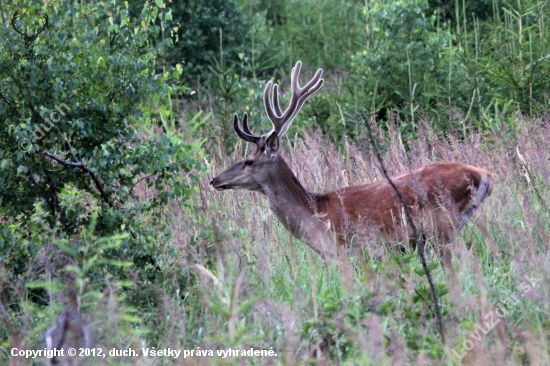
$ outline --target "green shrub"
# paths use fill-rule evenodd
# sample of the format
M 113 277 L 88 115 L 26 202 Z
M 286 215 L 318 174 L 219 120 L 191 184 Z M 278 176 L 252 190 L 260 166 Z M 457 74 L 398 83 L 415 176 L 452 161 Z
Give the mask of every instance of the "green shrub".
M 11 268 L 22 274 L 28 262 L 42 245 L 33 238 L 41 233 L 31 220 L 36 210 L 44 210 L 46 223 L 61 238 L 77 237 L 80 228 L 89 224 L 93 209 L 99 209 L 95 234 L 101 237 L 126 231 L 132 233 L 121 246 L 124 256 L 144 270 L 144 277 L 150 279 L 160 274 L 157 262 L 159 254 L 157 233 L 165 230 L 168 222 L 163 216 L 163 207 L 170 197 L 189 197 L 193 189 L 178 174 L 199 167 L 200 143 L 186 143 L 179 137 L 169 133 L 157 138 L 143 133 L 145 113 L 153 107 L 150 101 L 160 97 L 188 91 L 178 84 L 183 71 L 180 66 L 168 69 L 163 75 L 155 74 L 155 63 L 163 46 L 153 47 L 148 40 L 160 31 L 155 24 L 160 6 L 146 3 L 138 18 L 129 17 L 127 6 L 109 6 L 104 3 L 76 6 L 71 3 L 51 3 L 49 7 L 36 5 L 26 1 L 15 1 L 6 9 L 5 14 L 10 17 L 19 9 L 19 28 L 33 27 L 41 14 L 48 14 L 49 25 L 35 42 L 33 52 L 46 60 L 14 59 L 14 53 L 26 53 L 24 39 L 11 28 L 1 26 L 0 56 L 3 64 L 0 70 L 0 196 L 2 220 L 13 223 L 20 234 L 15 237 L 10 229 L 2 229 L 0 257 L 11 258 Z M 158 193 L 147 199 L 138 196 L 134 187 L 142 180 Z M 147 220 L 155 220 L 155 226 L 147 225 Z

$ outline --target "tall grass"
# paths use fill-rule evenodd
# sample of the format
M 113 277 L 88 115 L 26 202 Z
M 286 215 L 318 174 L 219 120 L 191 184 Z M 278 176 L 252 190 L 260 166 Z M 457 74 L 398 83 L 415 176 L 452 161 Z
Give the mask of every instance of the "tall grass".
M 261 194 L 237 191 L 216 192 L 207 187 L 208 180 L 240 156 L 213 156 L 209 166 L 210 174 L 200 185 L 200 200 L 190 210 L 175 203 L 171 208 L 174 215 L 175 245 L 200 280 L 186 299 L 185 313 L 195 319 L 181 336 L 188 341 L 193 338 L 203 349 L 231 347 L 275 348 L 279 356 L 271 360 L 250 359 L 216 360 L 224 364 L 424 364 L 460 364 L 458 355 L 463 356 L 462 364 L 545 364 L 549 363 L 548 326 L 548 248 L 550 235 L 548 203 L 549 194 L 550 154 L 545 142 L 550 140 L 549 120 L 527 119 L 520 115 L 515 117 L 516 135 L 504 130 L 491 133 L 441 137 L 424 120 L 419 123 L 420 140 L 408 143 L 408 150 L 397 131 L 388 142 L 385 161 L 390 172 L 396 174 L 436 161 L 460 161 L 493 171 L 498 178 L 494 192 L 452 245 L 456 277 L 439 268 L 433 271 L 442 299 L 447 345 L 440 345 L 426 283 L 415 255 L 394 253 L 373 240 L 366 239 L 350 248 L 348 267 L 352 270 L 343 272 L 319 260 L 306 245 L 292 238 L 270 212 Z M 314 132 L 290 136 L 283 154 L 307 189 L 318 192 L 382 179 L 382 174 L 373 155 L 363 146 L 348 141 L 341 151 Z M 195 364 L 208 364 L 212 361 L 194 359 Z M 432 255 L 430 260 L 436 264 L 439 260 Z M 235 151 L 242 152 L 243 146 L 236 146 Z M 492 330 L 491 317 L 496 324 Z
M 427 120 L 418 120 L 419 140 L 405 142 L 397 131 L 390 130 L 390 140 L 384 140 L 386 166 L 392 175 L 436 161 L 460 161 L 493 171 L 498 179 L 494 190 L 452 246 L 454 272 L 440 268 L 437 256 L 427 251 L 442 308 L 447 344 L 441 344 L 428 287 L 415 252 L 397 253 L 375 239 L 366 238 L 350 245 L 343 267 L 324 263 L 303 243 L 291 237 L 268 209 L 267 200 L 259 194 L 245 191 L 214 191 L 207 185 L 210 178 L 242 156 L 247 147 L 239 142 L 234 148 L 234 156 L 214 155 L 204 159 L 210 173 L 202 179 L 192 205 L 172 201 L 164 212 L 172 217 L 172 240 L 163 244 L 160 266 L 164 274 L 164 282 L 143 284 L 131 291 L 125 290 L 129 284 L 108 279 L 102 291 L 85 291 L 97 285 L 74 267 L 90 268 L 93 257 L 102 250 L 88 234 L 81 265 L 59 252 L 54 261 L 72 264 L 76 284 L 81 283 L 75 301 L 82 305 L 90 332 L 94 334 L 93 346 L 106 350 L 149 347 L 195 350 L 260 349 L 273 349 L 277 357 L 190 357 L 177 359 L 147 356 L 88 358 L 87 364 L 190 365 L 405 365 L 413 364 L 480 365 L 543 365 L 549 363 L 549 266 L 550 220 L 549 204 L 550 152 L 546 145 L 550 138 L 550 119 L 529 119 L 517 114 L 508 125 L 515 126 L 514 134 L 504 128 L 483 134 L 438 135 Z M 314 132 L 295 133 L 291 128 L 282 153 L 307 190 L 319 192 L 383 179 L 381 170 L 365 139 L 346 141 L 341 149 Z M 43 347 L 40 336 L 62 307 L 42 310 L 28 297 L 29 291 L 15 283 L 6 283 L 7 273 L 1 272 L 2 288 L 12 291 L 10 299 L 20 298 L 19 304 L 2 304 L 0 334 L 9 341 L 1 349 Z M 54 265 L 50 244 L 34 270 Z M 0 359 L 15 365 L 31 364 L 30 360 L 0 355 Z M 156 193 L 141 183 L 136 186 L 142 196 Z M 51 285 L 53 304 L 66 303 Z M 377 129 L 378 138 L 383 139 L 385 129 Z M 5 313 L 8 305 L 18 310 Z

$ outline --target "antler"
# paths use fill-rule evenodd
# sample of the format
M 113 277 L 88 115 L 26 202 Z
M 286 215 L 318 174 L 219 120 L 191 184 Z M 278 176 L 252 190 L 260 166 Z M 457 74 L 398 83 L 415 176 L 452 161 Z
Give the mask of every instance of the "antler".
M 269 80 L 266 86 L 263 96 L 266 112 L 273 125 L 273 129 L 280 139 L 285 134 L 295 116 L 301 109 L 306 99 L 311 95 L 320 89 L 324 81 L 321 77 L 324 70 L 318 69 L 313 78 L 302 88 L 299 85 L 299 75 L 302 63 L 298 61 L 292 70 L 291 77 L 291 98 L 289 106 L 284 113 L 281 111 L 278 94 L 278 85 Z M 256 135 L 251 132 L 248 125 L 248 115 L 244 112 L 243 121 L 243 130 L 239 126 L 239 118 L 237 114 L 234 115 L 234 130 L 239 137 L 244 140 L 256 144 L 261 138 L 261 136 Z
M 239 125 L 239 121 L 238 114 L 234 113 L 234 129 L 237 135 L 242 139 L 248 142 L 254 143 L 255 145 L 259 141 L 261 137 L 254 134 L 250 131 L 248 124 L 248 116 L 246 112 L 245 111 L 243 118 L 243 130 L 240 129 Z
M 49 20 L 49 18 L 47 14 L 42 14 L 45 19 L 45 20 L 44 24 L 41 29 L 35 32 L 31 35 L 27 34 L 27 32 L 21 32 L 16 26 L 16 22 L 19 17 L 18 11 L 16 11 L 12 18 L 11 24 L 13 29 L 18 33 L 24 37 L 27 43 L 32 43 L 45 28 L 48 24 Z
M 278 85 L 269 80 L 266 86 L 263 96 L 266 112 L 279 138 L 285 134 L 295 116 L 301 109 L 306 99 L 311 95 L 320 89 L 324 81 L 321 77 L 323 70 L 319 68 L 311 80 L 301 89 L 299 85 L 299 75 L 302 63 L 298 61 L 292 70 L 291 77 L 291 99 L 288 107 L 283 114 L 279 105 L 278 90 Z M 273 94 L 272 101 L 270 97 L 270 94 Z
M 18 11 L 16 11 L 13 16 L 11 22 L 12 28 L 18 33 L 24 36 L 24 37 L 28 37 L 27 36 L 26 32 L 22 33 L 24 32 L 19 31 L 15 24 L 19 16 L 18 15 Z

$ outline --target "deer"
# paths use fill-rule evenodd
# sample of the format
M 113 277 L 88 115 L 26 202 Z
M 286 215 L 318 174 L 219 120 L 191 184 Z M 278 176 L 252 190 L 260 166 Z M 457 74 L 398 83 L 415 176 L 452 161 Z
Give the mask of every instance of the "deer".
M 298 84 L 301 64 L 299 60 L 291 72 L 291 93 L 288 107 L 283 113 L 279 104 L 278 85 L 269 80 L 264 89 L 263 100 L 266 113 L 273 126 L 272 130 L 262 135 L 255 135 L 248 126 L 248 115 L 244 113 L 241 130 L 238 114 L 233 115 L 233 129 L 240 139 L 255 145 L 255 151 L 209 181 L 211 187 L 219 191 L 231 189 L 257 192 L 267 197 L 270 209 L 290 234 L 310 247 L 325 259 L 335 257 L 339 248 L 360 235 L 373 235 L 407 241 L 414 246 L 411 230 L 402 219 L 402 204 L 387 179 L 361 185 L 345 187 L 324 193 L 313 193 L 305 189 L 280 153 L 281 139 L 308 98 L 323 86 L 322 69 L 318 69 L 312 79 L 302 87 Z M 420 222 L 421 237 L 435 237 L 440 245 L 449 244 L 493 190 L 495 176 L 489 171 L 460 162 L 435 162 L 417 169 L 399 174 L 391 178 L 405 200 L 415 220 Z M 448 256 L 443 263 L 450 261 Z

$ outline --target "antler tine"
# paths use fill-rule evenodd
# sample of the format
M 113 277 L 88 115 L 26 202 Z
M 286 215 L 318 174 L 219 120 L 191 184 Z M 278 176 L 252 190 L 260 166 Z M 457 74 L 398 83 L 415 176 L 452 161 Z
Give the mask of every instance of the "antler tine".
M 244 132 L 240 129 L 239 125 L 239 121 L 238 114 L 235 113 L 234 116 L 234 122 L 233 120 L 234 129 L 237 135 L 242 139 L 248 142 L 254 143 L 255 144 L 262 138 L 251 133 L 248 127 L 248 117 L 247 113 L 244 113 L 243 120 L 243 127 L 245 131 Z
M 243 119 L 243 131 L 247 134 L 253 136 L 255 136 L 253 132 L 252 133 L 248 125 L 248 117 L 246 113 L 245 112 Z
M 322 86 L 325 80 L 321 79 L 319 80 L 318 80 L 316 84 L 312 87 L 302 96 L 300 100 L 299 100 L 294 112 L 288 119 L 288 120 L 281 129 L 280 136 L 284 135 L 290 126 L 291 123 L 296 115 L 301 109 L 304 103 L 310 95 L 311 95 L 318 91 Z
M 16 22 L 19 17 L 18 11 L 16 11 L 12 18 L 11 23 L 13 29 L 18 33 L 24 36 L 28 36 L 26 32 L 21 32 L 16 26 Z
M 272 105 L 275 109 L 275 114 L 279 116 L 279 117 L 283 114 L 281 110 L 278 95 L 278 84 L 274 84 L 273 87 L 273 101 Z
M 278 93 L 278 85 L 270 81 L 266 85 L 263 96 L 266 112 L 273 125 L 274 129 L 277 133 L 279 137 L 282 137 L 289 127 L 293 119 L 301 109 L 306 99 L 312 94 L 319 90 L 323 83 L 322 75 L 323 70 L 319 68 L 313 78 L 301 89 L 299 85 L 299 75 L 302 63 L 298 61 L 292 70 L 291 75 L 291 98 L 288 107 L 283 114 L 280 107 Z
M 49 22 L 49 18 L 47 14 L 43 14 L 45 21 L 41 29 L 33 34 L 33 36 L 37 36 L 36 37 L 48 26 Z
M 265 109 L 268 116 L 268 117 L 274 126 L 275 128 L 275 124 L 280 116 L 277 115 L 273 110 L 273 105 L 270 96 L 273 87 L 273 83 L 270 79 L 270 81 L 268 81 L 265 87 L 263 96 L 264 104 Z

